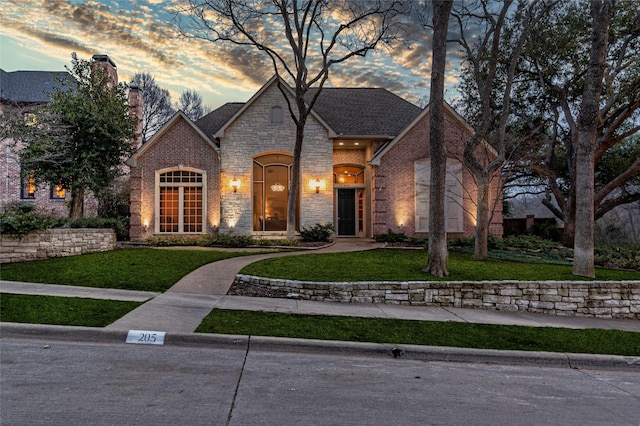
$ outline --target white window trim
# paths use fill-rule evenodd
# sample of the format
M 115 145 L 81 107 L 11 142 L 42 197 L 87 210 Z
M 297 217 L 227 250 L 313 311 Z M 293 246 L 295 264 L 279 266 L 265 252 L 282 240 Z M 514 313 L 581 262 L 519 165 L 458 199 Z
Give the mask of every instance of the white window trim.
M 207 234 L 207 176 L 206 171 L 191 167 L 179 166 L 161 169 L 155 171 L 155 191 L 154 214 L 154 233 L 163 235 L 168 234 Z M 178 232 L 160 232 L 160 186 L 165 187 L 179 187 L 179 221 Z M 185 232 L 181 230 L 184 228 L 184 187 L 202 187 L 202 232 Z M 185 171 L 198 173 L 202 175 L 202 183 L 190 182 L 160 183 L 160 175 L 173 171 Z

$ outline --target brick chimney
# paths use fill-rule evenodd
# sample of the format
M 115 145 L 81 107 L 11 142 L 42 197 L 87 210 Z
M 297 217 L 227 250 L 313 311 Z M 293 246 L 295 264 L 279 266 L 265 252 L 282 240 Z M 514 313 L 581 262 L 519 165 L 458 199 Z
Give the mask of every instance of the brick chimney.
M 95 54 L 92 58 L 95 66 L 103 67 L 105 69 L 110 80 L 114 86 L 118 84 L 118 77 L 117 68 L 115 62 L 110 59 L 108 55 L 101 55 Z
M 136 135 L 133 140 L 133 145 L 134 149 L 138 149 L 142 145 L 143 141 L 142 129 L 143 121 L 143 92 L 138 86 L 134 85 L 129 85 L 129 92 L 128 101 L 130 109 L 130 114 L 134 116 L 138 119 L 138 123 L 135 131 Z

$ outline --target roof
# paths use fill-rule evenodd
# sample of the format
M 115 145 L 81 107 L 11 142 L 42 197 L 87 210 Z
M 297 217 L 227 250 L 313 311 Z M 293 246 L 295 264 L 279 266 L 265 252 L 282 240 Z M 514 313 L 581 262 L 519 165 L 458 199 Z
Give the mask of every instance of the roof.
M 323 88 L 312 111 L 340 137 L 357 136 L 385 136 L 391 138 L 397 135 L 405 128 L 421 113 L 422 109 L 401 98 L 385 89 L 379 88 Z M 244 103 L 228 103 L 213 111 L 195 123 L 206 135 L 214 135 L 229 124 L 230 120 L 240 113 L 251 101 Z M 306 97 L 309 101 L 319 89 L 311 89 Z M 270 81 L 262 90 L 272 82 Z
M 127 164 L 131 166 L 136 166 L 137 159 L 143 154 L 161 138 L 174 124 L 177 120 L 181 119 L 188 123 L 203 139 L 215 152 L 219 152 L 219 149 L 211 137 L 204 133 L 200 127 L 196 126 L 194 122 L 187 117 L 182 110 L 178 110 L 161 128 L 127 160 Z
M 58 80 L 70 79 L 71 75 L 65 71 L 60 72 L 44 71 L 19 71 L 7 72 L 0 69 L 0 99 L 18 102 L 30 102 L 37 103 L 48 102 L 55 88 L 59 88 L 64 89 L 64 87 Z
M 196 121 L 195 124 L 205 134 L 212 138 L 214 134 L 238 112 L 246 103 L 227 103 Z
M 313 108 L 340 136 L 396 136 L 421 113 L 422 109 L 383 88 L 323 88 Z M 308 93 L 307 100 L 309 101 L 319 89 L 311 89 Z

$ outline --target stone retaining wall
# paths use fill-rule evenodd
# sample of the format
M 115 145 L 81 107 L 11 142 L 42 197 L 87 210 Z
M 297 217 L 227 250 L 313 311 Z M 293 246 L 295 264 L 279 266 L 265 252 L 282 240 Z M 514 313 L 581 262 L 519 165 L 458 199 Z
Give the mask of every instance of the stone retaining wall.
M 446 282 L 427 282 L 419 281 L 397 282 L 361 282 L 345 283 L 297 281 L 265 278 L 245 275 L 236 275 L 235 284 L 247 284 L 275 290 L 288 291 L 291 297 L 307 300 L 335 302 L 391 304 L 491 309 L 509 311 L 522 311 L 572 316 L 584 316 L 606 318 L 640 319 L 640 281 L 560 281 L 522 282 L 518 281 Z
M 61 257 L 113 250 L 116 246 L 116 235 L 114 230 L 108 229 L 65 228 L 63 229 L 51 229 L 29 233 L 20 238 L 6 235 L 0 235 L 0 263 L 13 263 L 53 257 Z

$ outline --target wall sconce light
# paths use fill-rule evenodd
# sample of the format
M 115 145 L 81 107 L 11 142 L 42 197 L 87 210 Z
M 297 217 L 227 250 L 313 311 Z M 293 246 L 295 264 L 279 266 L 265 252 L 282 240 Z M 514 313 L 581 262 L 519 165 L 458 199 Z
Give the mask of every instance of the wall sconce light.
M 231 180 L 230 185 L 232 188 L 234 193 L 236 193 L 240 185 L 240 183 L 235 177 Z
M 318 178 L 314 179 L 309 180 L 309 189 L 316 191 L 314 192 L 319 194 L 320 190 L 325 190 L 326 188 L 326 182 L 323 180 L 321 180 Z
M 148 233 L 149 224 L 148 220 L 145 220 L 143 226 L 145 234 L 147 231 Z

